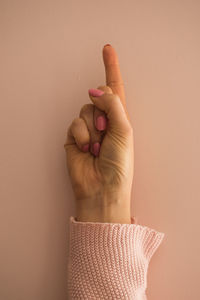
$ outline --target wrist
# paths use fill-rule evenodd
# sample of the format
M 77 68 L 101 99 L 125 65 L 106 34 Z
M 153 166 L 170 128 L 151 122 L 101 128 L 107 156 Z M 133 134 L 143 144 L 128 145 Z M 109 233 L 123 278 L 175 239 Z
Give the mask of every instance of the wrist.
M 119 200 L 112 201 L 112 199 L 109 199 L 109 203 L 105 198 L 97 197 L 77 202 L 76 213 L 76 220 L 82 222 L 95 222 L 112 223 L 131 224 L 131 217 L 130 200 L 130 196 L 129 196 L 125 198 L 124 197 L 119 199 Z
M 131 224 L 131 214 L 130 212 L 125 214 L 120 210 L 120 215 L 117 209 L 116 213 L 115 214 L 113 209 L 113 215 L 107 212 L 99 213 L 98 211 L 97 213 L 91 212 L 77 211 L 76 220 L 80 222 L 91 222 L 110 223 L 130 224 Z

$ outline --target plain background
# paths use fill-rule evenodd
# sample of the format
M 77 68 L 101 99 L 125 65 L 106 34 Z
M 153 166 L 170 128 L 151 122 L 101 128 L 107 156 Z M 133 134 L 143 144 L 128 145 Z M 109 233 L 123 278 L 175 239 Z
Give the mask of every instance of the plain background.
M 129 112 L 134 129 L 135 159 L 134 181 L 132 195 L 132 215 L 138 216 L 138 223 L 165 233 L 165 239 L 153 257 L 149 265 L 147 294 L 149 300 L 177 300 L 200 299 L 199 283 L 200 267 L 200 220 L 199 216 L 200 204 L 200 120 L 200 1 L 183 1 L 174 0 L 160 1 L 145 0 L 119 1 L 74 1 L 55 0 L 17 1 L 0 0 L 0 7 L 0 105 L 0 189 L 1 193 L 0 226 L 0 300 L 66 300 L 66 272 L 69 234 L 68 229 L 69 216 L 75 213 L 74 198 L 67 172 L 64 145 L 67 129 L 71 122 L 79 113 L 81 106 L 90 102 L 87 90 L 106 83 L 102 57 L 103 44 L 109 43 L 114 46 L 118 54 L 125 85 Z

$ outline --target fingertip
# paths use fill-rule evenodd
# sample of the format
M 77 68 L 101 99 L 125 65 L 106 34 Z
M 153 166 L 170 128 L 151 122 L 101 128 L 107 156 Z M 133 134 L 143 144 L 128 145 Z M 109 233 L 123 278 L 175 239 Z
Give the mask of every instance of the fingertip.
M 114 48 L 110 45 L 109 46 L 105 45 L 103 48 L 103 60 L 106 67 L 109 65 L 115 64 L 119 64 L 118 56 Z
M 105 43 L 104 48 L 108 46 L 111 46 L 111 44 L 106 44 Z

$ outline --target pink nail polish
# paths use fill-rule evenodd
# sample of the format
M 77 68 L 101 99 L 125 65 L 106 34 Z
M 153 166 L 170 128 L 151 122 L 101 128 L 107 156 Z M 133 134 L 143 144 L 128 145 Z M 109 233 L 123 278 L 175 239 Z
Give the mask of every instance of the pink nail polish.
M 98 97 L 104 94 L 104 91 L 97 89 L 89 89 L 88 91 L 90 95 L 94 97 Z
M 96 156 L 98 156 L 100 149 L 100 144 L 101 143 L 97 142 L 93 144 L 93 154 Z
M 105 116 L 101 115 L 102 116 L 98 116 L 96 120 L 96 128 L 99 130 L 104 130 L 106 127 L 106 121 L 107 123 Z
M 89 144 L 85 144 L 82 148 L 83 152 L 88 152 L 89 148 Z

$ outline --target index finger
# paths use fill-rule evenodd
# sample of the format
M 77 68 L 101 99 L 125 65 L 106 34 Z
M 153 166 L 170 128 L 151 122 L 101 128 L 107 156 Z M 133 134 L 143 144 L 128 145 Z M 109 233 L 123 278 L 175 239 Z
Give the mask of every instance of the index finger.
M 103 59 L 105 68 L 106 80 L 106 85 L 110 87 L 112 89 L 113 93 L 118 95 L 119 96 L 128 117 L 128 114 L 126 104 L 125 94 L 124 85 L 122 77 L 120 70 L 119 62 L 117 54 L 115 50 L 111 45 L 108 44 L 104 46 L 103 51 Z

